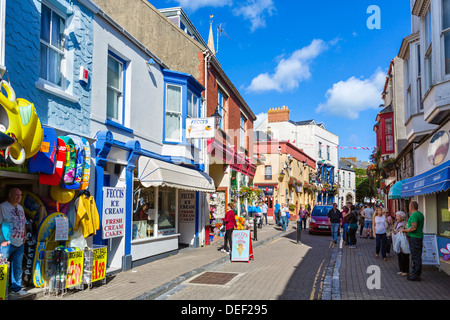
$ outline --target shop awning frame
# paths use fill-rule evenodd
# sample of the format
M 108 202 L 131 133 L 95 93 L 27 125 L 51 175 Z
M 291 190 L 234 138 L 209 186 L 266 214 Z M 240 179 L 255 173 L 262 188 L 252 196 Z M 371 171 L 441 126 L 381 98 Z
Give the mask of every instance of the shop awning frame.
M 402 188 L 401 195 L 403 198 L 407 198 L 415 196 L 430 194 L 447 191 L 450 187 L 450 160 L 441 165 L 426 172 L 404 181 Z
M 216 190 L 213 179 L 206 173 L 171 163 L 143 156 L 139 157 L 139 173 L 138 178 L 144 187 L 157 187 L 161 186 L 166 187 L 171 187 L 185 190 L 212 193 Z

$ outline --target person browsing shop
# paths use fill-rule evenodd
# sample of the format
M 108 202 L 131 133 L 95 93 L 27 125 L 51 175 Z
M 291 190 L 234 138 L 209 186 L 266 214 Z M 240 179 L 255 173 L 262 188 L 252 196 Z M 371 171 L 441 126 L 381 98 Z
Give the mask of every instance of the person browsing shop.
M 19 204 L 23 195 L 19 188 L 12 188 L 8 194 L 8 200 L 0 204 L 0 224 L 1 228 L 0 233 L 0 244 L 2 247 L 2 251 L 5 252 L 11 265 L 11 295 L 27 295 L 26 291 L 22 289 L 22 264 L 24 252 L 25 234 L 25 228 L 26 220 L 23 207 Z M 5 234 L 6 229 L 9 229 L 9 234 Z M 5 228 L 7 226 L 10 228 Z
M 413 212 L 407 222 L 407 228 L 402 231 L 405 233 L 407 233 L 408 237 L 411 254 L 412 268 L 412 272 L 408 275 L 407 280 L 412 281 L 420 281 L 420 277 L 422 268 L 422 260 L 423 238 L 424 217 L 423 213 L 418 210 L 419 207 L 417 201 L 412 201 L 409 206 L 410 212 Z
M 237 224 L 234 211 L 235 205 L 234 203 L 229 203 L 228 206 L 228 211 L 226 212 L 224 224 L 225 224 L 225 228 L 226 230 L 224 238 L 224 247 L 221 251 L 231 255 L 232 241 L 232 234 L 234 229 L 237 228 Z

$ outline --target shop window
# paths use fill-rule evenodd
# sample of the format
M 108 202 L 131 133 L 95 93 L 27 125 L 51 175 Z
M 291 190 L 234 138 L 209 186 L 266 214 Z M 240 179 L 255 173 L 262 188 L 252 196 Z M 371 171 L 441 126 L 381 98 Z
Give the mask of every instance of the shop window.
M 39 74 L 40 78 L 59 87 L 63 87 L 63 81 L 62 64 L 65 53 L 64 37 L 65 25 L 66 22 L 64 17 L 46 5 L 42 4 L 41 17 L 40 51 L 40 65 Z
M 219 128 L 224 131 L 226 130 L 226 99 L 224 94 L 219 90 L 218 89 L 217 96 L 218 106 L 217 106 L 220 116 L 221 114 L 222 120 L 220 123 Z
M 148 188 L 144 189 L 140 189 L 136 190 L 134 194 L 133 205 L 133 225 L 132 238 L 133 240 L 150 238 L 155 236 L 155 232 L 157 231 L 155 224 L 156 219 L 155 200 L 156 188 Z
M 443 16 L 442 19 L 443 23 L 442 30 L 442 34 L 444 39 L 445 63 L 445 72 L 447 75 L 450 74 L 450 0 L 443 0 L 442 6 L 443 4 L 442 12 Z
M 159 188 L 158 197 L 158 236 L 164 236 L 169 235 L 176 234 L 176 189 L 172 188 Z
M 447 193 L 442 193 L 438 194 L 438 235 L 444 237 L 450 238 L 450 192 L 445 192 Z

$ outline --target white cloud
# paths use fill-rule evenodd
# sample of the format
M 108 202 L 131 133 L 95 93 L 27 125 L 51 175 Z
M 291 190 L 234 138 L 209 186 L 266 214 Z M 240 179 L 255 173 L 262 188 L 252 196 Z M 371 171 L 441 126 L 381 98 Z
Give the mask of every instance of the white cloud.
M 232 0 L 176 0 L 183 9 L 188 9 L 194 11 L 200 8 L 207 7 L 222 7 L 230 5 L 233 3 Z
M 255 116 L 258 118 L 254 121 L 254 129 L 256 130 L 261 124 L 263 122 L 268 118 L 268 113 L 266 113 L 262 112 Z
M 248 0 L 246 5 L 242 6 L 238 8 L 233 11 L 235 15 L 239 16 L 243 16 L 246 20 L 250 20 L 251 24 L 251 31 L 253 32 L 257 29 L 266 27 L 266 19 L 265 21 L 267 15 L 271 16 L 275 10 L 275 6 L 274 5 L 273 0 Z
M 265 73 L 259 75 L 253 79 L 247 90 L 254 92 L 275 91 L 281 92 L 288 91 L 298 88 L 300 82 L 308 79 L 311 77 L 310 66 L 311 62 L 319 55 L 326 50 L 328 46 L 322 39 L 314 39 L 311 44 L 294 52 L 289 58 L 280 60 L 273 74 Z
M 359 118 L 359 113 L 369 109 L 377 109 L 382 102 L 381 97 L 381 93 L 384 87 L 386 75 L 381 69 L 379 69 L 368 79 L 352 77 L 347 80 L 336 83 L 327 91 L 326 95 L 327 101 L 324 103 L 319 105 L 315 112 L 326 112 L 330 114 L 354 120 Z

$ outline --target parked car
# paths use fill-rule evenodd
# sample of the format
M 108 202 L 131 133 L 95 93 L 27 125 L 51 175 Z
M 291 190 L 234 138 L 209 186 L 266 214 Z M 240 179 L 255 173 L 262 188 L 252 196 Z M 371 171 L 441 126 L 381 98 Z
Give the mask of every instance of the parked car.
M 331 225 L 328 220 L 328 212 L 332 209 L 332 205 L 316 205 L 313 209 L 311 214 L 309 232 L 310 234 L 317 233 L 330 233 L 331 235 Z

